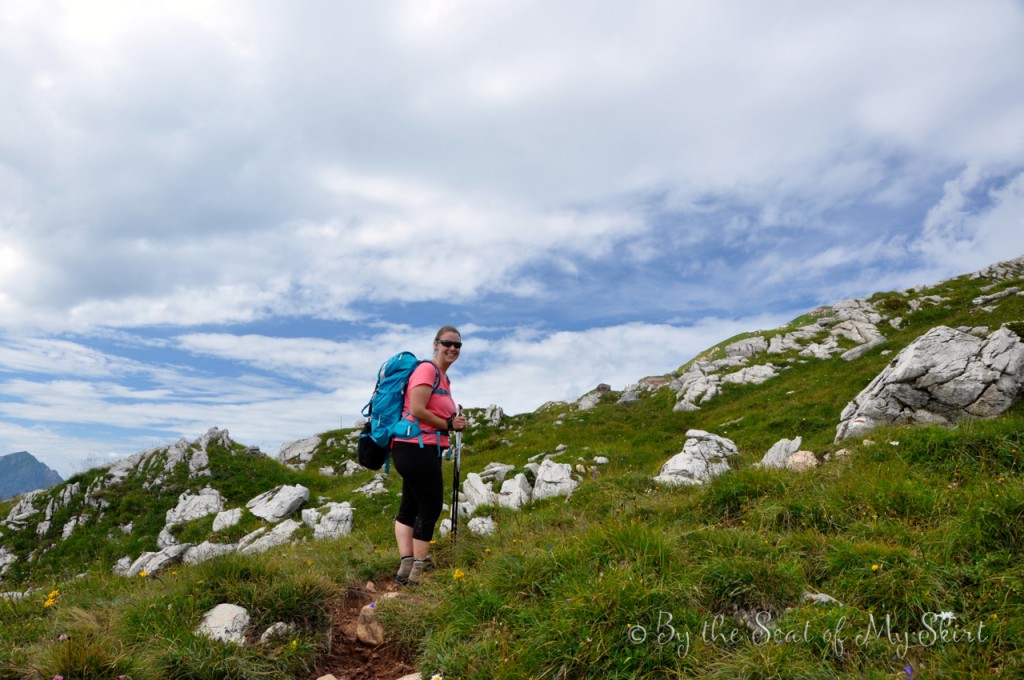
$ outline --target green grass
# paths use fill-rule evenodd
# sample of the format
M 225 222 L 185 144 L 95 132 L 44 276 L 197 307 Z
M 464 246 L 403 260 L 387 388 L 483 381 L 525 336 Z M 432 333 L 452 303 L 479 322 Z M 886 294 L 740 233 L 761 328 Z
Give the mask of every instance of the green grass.
M 904 294 L 875 295 L 877 307 L 905 319 L 899 331 L 883 324 L 888 342 L 853 362 L 772 357 L 782 373 L 760 386 L 730 386 L 698 412 L 674 412 L 675 395 L 664 389 L 621 407 L 613 393 L 585 413 L 560 403 L 467 433 L 462 476 L 495 460 L 522 468 L 531 457 L 566 446 L 558 461 L 584 465 L 581 485 L 570 498 L 538 501 L 522 512 L 490 507 L 499 530 L 486 538 L 461 530 L 457 546 L 443 539 L 433 547 L 437 566 L 413 597 L 382 601 L 378 609 L 391 639 L 424 673 L 453 678 L 895 678 L 910 664 L 915 678 L 1018 677 L 1024 659 L 1024 402 L 999 418 L 946 428 L 880 428 L 863 437 L 833 444 L 839 412 L 904 346 L 935 325 L 1024 328 L 1024 297 L 1005 298 L 989 313 L 970 304 L 984 283 L 961 277 L 924 292 L 949 298 L 911 313 Z M 314 471 L 353 457 L 344 442 L 349 430 L 324 432 L 308 472 L 297 472 L 234 447 L 211 450 L 212 481 L 234 507 L 278 484 L 304 484 L 314 497 L 354 502 L 355 532 L 343 540 L 301 543 L 255 557 L 231 556 L 134 580 L 111 576 L 110 565 L 120 556 L 149 550 L 178 494 L 206 483 L 176 471 L 156 494 L 132 480 L 107 498 L 112 505 L 92 530 L 59 541 L 61 523 L 83 511 L 74 504 L 57 515 L 49 535 L 5 535 L 5 544 L 37 555 L 14 564 L 5 589 L 31 589 L 28 600 L 0 600 L 0 678 L 94 677 L 177 678 L 307 678 L 324 651 L 333 605 L 368 580 L 387 579 L 395 566 L 392 523 L 401 481 L 392 474 L 385 495 L 367 499 L 352 495 L 373 473 L 327 478 Z M 700 487 L 660 488 L 650 479 L 681 447 L 690 428 L 730 437 L 740 448 L 731 471 Z M 203 613 L 222 601 L 248 607 L 255 633 L 280 620 L 292 625 L 293 634 L 264 646 L 233 647 L 194 635 Z M 803 474 L 754 466 L 776 440 L 797 437 L 820 458 L 846 448 L 849 454 Z M 179 541 L 234 541 L 263 523 L 245 512 L 241 525 L 212 535 L 212 517 L 175 528 Z M 804 600 L 804 592 L 828 594 L 838 602 L 829 606 Z M 810 314 L 788 325 L 793 329 L 818 317 Z M 98 473 L 90 471 L 78 480 L 86 487 Z M 709 357 L 748 332 L 704 353 Z M 611 461 L 591 470 L 596 455 Z M 118 528 L 134 520 L 131 536 Z

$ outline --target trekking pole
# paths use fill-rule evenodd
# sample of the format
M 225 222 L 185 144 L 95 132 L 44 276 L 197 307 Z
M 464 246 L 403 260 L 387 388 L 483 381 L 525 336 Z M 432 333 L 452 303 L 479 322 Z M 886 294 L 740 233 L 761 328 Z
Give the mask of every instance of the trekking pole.
M 461 445 L 461 431 L 454 432 L 453 458 L 454 462 L 453 475 L 453 482 L 451 518 L 451 539 L 453 544 L 456 542 L 458 525 L 459 511 L 459 489 L 460 477 Z M 462 410 L 461 404 L 458 408 L 458 414 L 461 415 Z

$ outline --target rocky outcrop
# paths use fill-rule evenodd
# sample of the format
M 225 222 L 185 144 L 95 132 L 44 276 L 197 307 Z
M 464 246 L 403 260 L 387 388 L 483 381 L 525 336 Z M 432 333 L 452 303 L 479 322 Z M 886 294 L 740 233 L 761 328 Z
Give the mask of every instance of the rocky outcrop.
M 270 549 L 288 543 L 295 531 L 303 525 L 293 520 L 289 519 L 276 524 L 269 532 L 265 528 L 261 528 L 242 538 L 239 542 L 237 550 L 242 554 L 253 554 L 265 552 Z
M 738 454 L 738 449 L 731 440 L 699 430 L 691 430 L 686 433 L 686 440 L 682 451 L 664 464 L 654 480 L 659 483 L 673 486 L 688 485 L 700 485 L 729 470 L 728 458 Z
M 207 486 L 195 494 L 187 492 L 180 495 L 178 505 L 167 512 L 165 518 L 165 526 L 170 527 L 178 524 L 182 524 L 223 510 L 223 499 L 220 492 Z
M 582 396 L 576 403 L 577 408 L 581 411 L 591 409 L 597 406 L 603 396 L 611 392 L 611 388 L 609 384 L 601 383 L 593 390 Z
M 559 496 L 567 496 L 578 487 L 579 481 L 572 477 L 572 465 L 556 463 L 546 458 L 541 464 L 538 471 L 532 494 L 533 500 L 537 500 Z
M 330 503 L 318 509 L 307 509 L 302 511 L 302 520 L 304 524 L 314 530 L 314 539 L 319 540 L 346 536 L 351 533 L 353 521 L 353 507 L 347 502 L 340 503 Z
M 293 515 L 310 497 L 309 489 L 301 485 L 288 486 L 284 485 L 259 495 L 248 502 L 245 506 L 255 515 L 269 522 L 279 522 Z
M 815 322 L 784 332 L 772 334 L 770 338 L 759 334 L 725 345 L 719 352 L 722 357 L 717 359 L 701 358 L 692 363 L 668 385 L 677 395 L 676 411 L 698 411 L 701 406 L 720 394 L 723 384 L 760 384 L 778 375 L 782 368 L 766 360 L 771 356 L 794 352 L 805 358 L 827 359 L 842 353 L 847 361 L 854 360 L 886 340 L 877 325 L 885 318 L 868 299 L 854 299 L 840 302 L 831 307 L 821 308 L 812 313 L 820 315 Z M 851 342 L 856 344 L 853 348 L 848 347 Z
M 307 463 L 311 461 L 314 454 L 321 441 L 319 436 L 311 437 L 283 444 L 280 448 L 277 457 L 278 461 L 295 469 L 304 469 Z
M 861 434 L 881 424 L 908 424 L 913 423 L 949 425 L 965 419 L 993 417 L 1005 411 L 1017 399 L 1024 383 L 1024 344 L 1017 335 L 1008 329 L 1000 329 L 983 338 L 941 325 L 921 336 L 899 353 L 879 375 L 846 406 L 841 415 L 835 441 Z

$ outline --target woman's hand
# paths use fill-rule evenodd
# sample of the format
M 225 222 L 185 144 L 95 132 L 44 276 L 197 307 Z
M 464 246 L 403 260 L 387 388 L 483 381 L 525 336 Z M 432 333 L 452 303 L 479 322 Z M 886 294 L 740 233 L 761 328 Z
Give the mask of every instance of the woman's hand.
M 459 414 L 452 418 L 452 425 L 451 429 L 455 431 L 461 431 L 466 429 L 468 425 L 467 419 L 463 415 Z

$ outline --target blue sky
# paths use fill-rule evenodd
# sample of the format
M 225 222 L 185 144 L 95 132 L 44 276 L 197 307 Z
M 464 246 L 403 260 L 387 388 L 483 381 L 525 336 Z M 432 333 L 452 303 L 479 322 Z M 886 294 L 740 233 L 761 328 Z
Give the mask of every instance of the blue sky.
M 273 455 L 282 443 L 355 421 L 381 360 L 403 348 L 427 355 L 435 328 L 451 322 L 464 330 L 465 354 L 452 369 L 453 391 L 462 404 L 530 412 L 548 400 L 572 400 L 604 381 L 619 389 L 645 376 L 670 372 L 704 349 L 738 332 L 774 327 L 822 303 L 932 282 L 1024 254 L 1024 5 L 1013 1 L 951 2 L 577 2 L 424 0 L 363 2 L 91 1 L 87 3 L 4 0 L 0 5 L 0 435 L 0 454 L 27 449 L 64 475 L 217 426 Z

